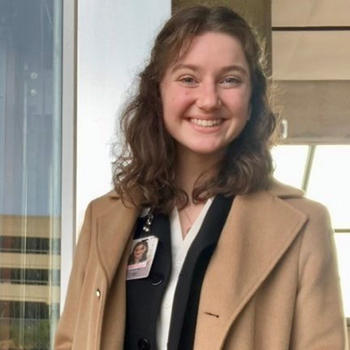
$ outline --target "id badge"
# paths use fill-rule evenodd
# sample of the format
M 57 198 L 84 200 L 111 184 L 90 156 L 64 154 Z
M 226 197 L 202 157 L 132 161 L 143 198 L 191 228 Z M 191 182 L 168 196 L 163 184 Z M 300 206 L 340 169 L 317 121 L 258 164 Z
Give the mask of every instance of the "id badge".
M 131 280 L 140 279 L 148 277 L 154 260 L 159 239 L 155 236 L 151 236 L 143 237 L 138 239 L 134 239 L 128 261 L 127 272 L 127 280 Z

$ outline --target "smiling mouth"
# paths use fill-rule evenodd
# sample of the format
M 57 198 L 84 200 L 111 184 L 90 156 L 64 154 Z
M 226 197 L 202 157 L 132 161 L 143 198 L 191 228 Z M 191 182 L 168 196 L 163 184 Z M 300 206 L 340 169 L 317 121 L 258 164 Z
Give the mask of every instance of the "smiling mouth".
M 223 119 L 211 119 L 209 120 L 205 119 L 201 119 L 191 118 L 190 121 L 192 123 L 199 126 L 204 127 L 208 127 L 206 128 L 217 126 L 223 123 Z

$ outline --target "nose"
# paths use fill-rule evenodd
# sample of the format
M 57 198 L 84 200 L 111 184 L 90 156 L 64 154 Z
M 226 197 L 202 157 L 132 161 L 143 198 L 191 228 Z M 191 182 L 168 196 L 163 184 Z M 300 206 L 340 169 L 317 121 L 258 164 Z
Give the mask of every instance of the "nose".
M 221 101 L 218 93 L 216 84 L 214 83 L 208 82 L 206 83 L 202 83 L 199 89 L 198 90 L 197 102 L 197 106 L 204 111 L 211 111 L 216 109 L 220 107 L 221 103 Z

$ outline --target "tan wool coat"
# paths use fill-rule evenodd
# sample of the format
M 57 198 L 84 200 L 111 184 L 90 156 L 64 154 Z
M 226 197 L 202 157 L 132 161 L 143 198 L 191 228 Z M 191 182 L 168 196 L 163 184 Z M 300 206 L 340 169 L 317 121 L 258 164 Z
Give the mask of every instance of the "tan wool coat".
M 327 211 L 319 204 L 304 198 L 300 191 L 274 182 L 270 189 L 247 195 L 236 196 L 203 281 L 197 318 L 194 350 L 345 350 L 347 346 L 334 247 Z M 139 212 L 136 208 L 125 207 L 112 192 L 94 201 L 89 205 L 77 247 L 64 310 L 57 331 L 55 343 L 55 350 L 123 350 L 126 300 L 125 282 L 127 261 L 134 224 Z

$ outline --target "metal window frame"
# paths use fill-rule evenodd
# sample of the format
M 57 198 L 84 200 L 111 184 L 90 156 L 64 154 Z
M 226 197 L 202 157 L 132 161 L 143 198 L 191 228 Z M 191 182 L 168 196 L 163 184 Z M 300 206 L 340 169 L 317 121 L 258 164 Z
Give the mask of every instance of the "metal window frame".
M 62 217 L 61 224 L 61 261 L 60 296 L 60 310 L 62 311 L 66 296 L 70 272 L 72 266 L 74 250 L 76 239 L 76 180 L 76 90 L 77 80 L 76 76 L 77 38 L 77 0 L 63 0 L 63 29 L 62 36 L 63 40 L 62 61 L 62 153 L 61 168 L 62 174 L 61 201 L 62 205 L 61 210 Z

